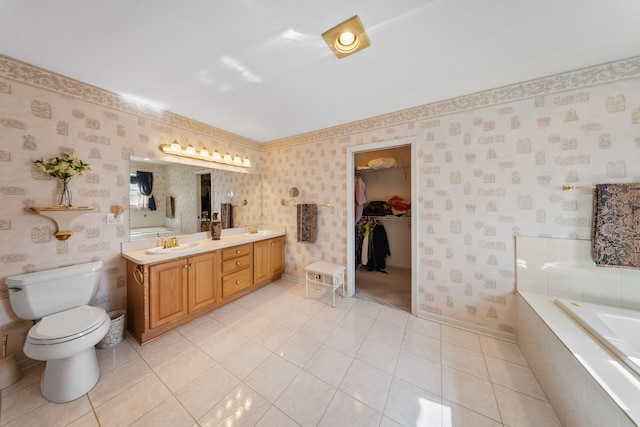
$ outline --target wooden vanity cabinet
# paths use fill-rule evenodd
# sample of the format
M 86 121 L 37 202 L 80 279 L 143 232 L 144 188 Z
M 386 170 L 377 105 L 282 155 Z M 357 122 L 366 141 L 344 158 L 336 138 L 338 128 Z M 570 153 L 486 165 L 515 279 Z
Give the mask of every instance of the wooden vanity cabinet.
M 188 314 L 188 281 L 187 260 L 180 259 L 150 266 L 149 271 L 149 327 L 153 329 L 182 318 Z
M 284 236 L 260 241 L 253 243 L 254 257 L 254 276 L 253 278 L 254 284 L 268 283 L 279 278 L 284 271 Z
M 188 293 L 189 299 L 189 312 L 192 313 L 211 305 L 221 300 L 222 296 L 220 282 L 220 250 L 188 258 L 188 279 L 189 289 Z
M 252 244 L 246 244 L 222 250 L 222 297 L 226 298 L 234 294 L 250 287 L 253 285 L 252 276 L 252 268 L 253 248 Z
M 158 264 L 149 267 L 149 328 L 156 328 L 179 319 L 217 302 L 221 299 L 219 280 L 219 250 L 210 253 Z
M 227 303 L 237 299 L 278 278 L 284 269 L 284 237 L 280 237 L 252 243 L 248 243 L 181 258 L 149 264 L 139 264 L 127 259 L 127 328 L 134 338 L 143 344 Z M 254 263 L 259 264 L 261 273 L 259 282 L 254 280 Z

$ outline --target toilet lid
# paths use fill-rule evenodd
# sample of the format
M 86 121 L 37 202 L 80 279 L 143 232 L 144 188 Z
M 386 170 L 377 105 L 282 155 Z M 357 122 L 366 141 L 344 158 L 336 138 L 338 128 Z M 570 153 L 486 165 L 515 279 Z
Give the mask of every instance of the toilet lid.
M 33 327 L 29 331 L 29 339 L 36 341 L 52 341 L 67 340 L 74 337 L 79 337 L 88 334 L 101 325 L 109 318 L 104 309 L 98 307 L 86 306 L 82 306 L 44 317 Z

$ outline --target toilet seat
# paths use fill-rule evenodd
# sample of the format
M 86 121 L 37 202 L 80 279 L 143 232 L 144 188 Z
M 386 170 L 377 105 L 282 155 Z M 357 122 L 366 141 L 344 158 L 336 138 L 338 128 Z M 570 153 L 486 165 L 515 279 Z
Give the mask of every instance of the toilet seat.
M 49 345 L 61 343 L 73 340 L 89 334 L 102 326 L 106 322 L 111 320 L 102 308 L 90 306 L 81 306 L 44 317 L 30 329 L 27 339 L 31 344 L 38 345 Z

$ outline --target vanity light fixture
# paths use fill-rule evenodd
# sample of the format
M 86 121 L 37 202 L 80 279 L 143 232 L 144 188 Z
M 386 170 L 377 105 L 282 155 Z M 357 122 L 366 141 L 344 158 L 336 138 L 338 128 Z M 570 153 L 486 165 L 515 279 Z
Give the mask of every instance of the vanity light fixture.
M 354 16 L 323 33 L 322 36 L 325 41 L 334 54 L 340 59 L 357 52 L 370 46 L 371 43 L 362 23 L 357 15 Z
M 191 144 L 188 147 L 184 148 L 175 140 L 170 144 L 164 144 L 160 145 L 160 150 L 166 154 L 213 162 L 248 168 L 251 168 L 251 162 L 249 158 L 244 158 L 237 154 L 233 157 L 228 151 L 223 155 L 216 149 L 211 153 L 206 146 L 197 151 Z

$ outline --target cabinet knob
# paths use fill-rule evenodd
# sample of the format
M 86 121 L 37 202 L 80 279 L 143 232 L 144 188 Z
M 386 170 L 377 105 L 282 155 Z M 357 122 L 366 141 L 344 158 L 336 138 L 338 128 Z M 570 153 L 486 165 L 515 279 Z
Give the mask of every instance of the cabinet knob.
M 185 264 L 184 266 L 183 264 L 183 268 L 186 268 L 184 269 L 188 268 L 188 264 Z
M 240 254 L 241 251 L 240 250 L 236 250 L 236 254 Z
M 240 284 L 240 280 L 236 280 L 236 284 Z
M 241 264 L 240 261 L 237 261 L 236 264 L 238 266 Z

